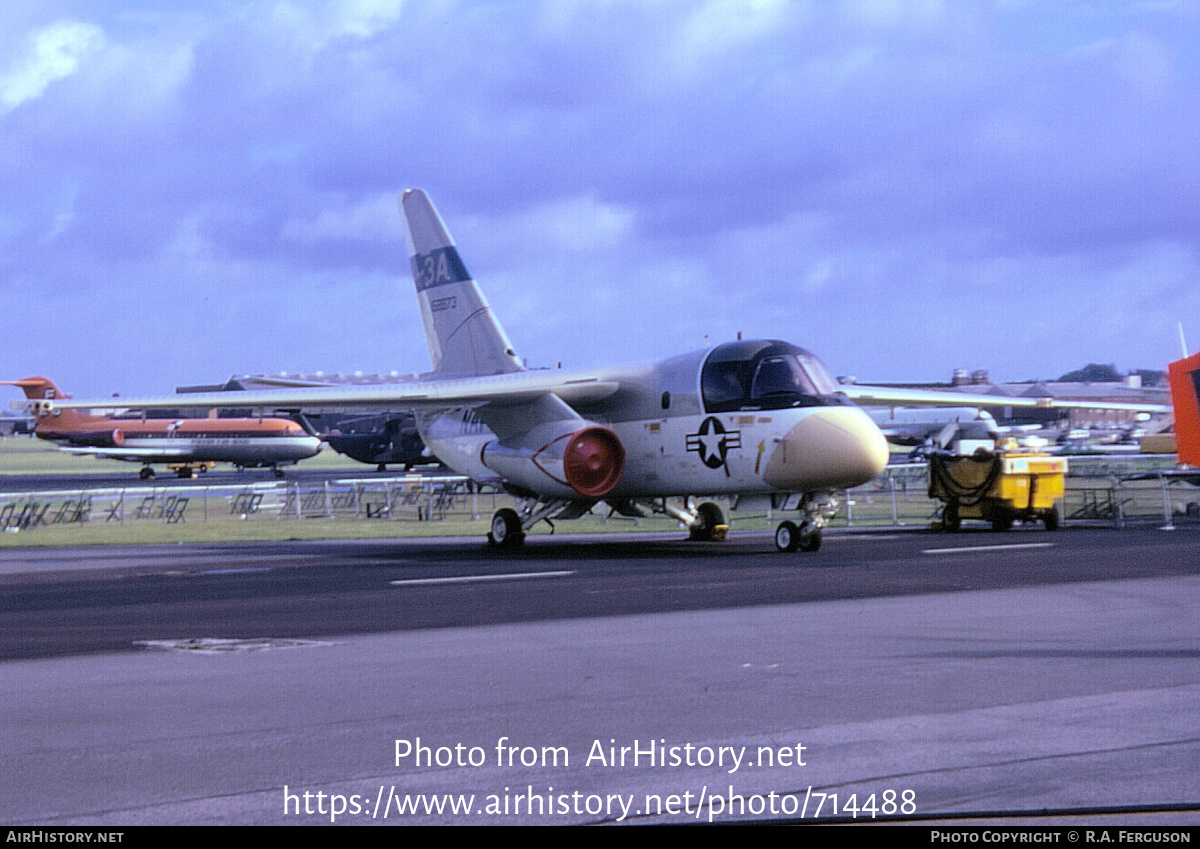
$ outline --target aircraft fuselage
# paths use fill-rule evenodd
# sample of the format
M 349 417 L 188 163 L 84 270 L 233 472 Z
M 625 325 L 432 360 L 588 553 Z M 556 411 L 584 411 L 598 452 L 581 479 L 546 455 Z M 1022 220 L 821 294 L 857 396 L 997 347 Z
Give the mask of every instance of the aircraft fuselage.
M 41 421 L 35 431 L 38 437 L 53 442 L 65 450 L 90 453 L 126 461 L 148 463 L 153 462 L 194 463 L 228 462 L 242 466 L 272 465 L 293 463 L 315 455 L 321 448 L 320 438 L 308 435 L 293 422 L 277 419 L 219 419 L 151 420 L 146 421 L 99 418 L 91 427 L 76 429 L 57 428 L 53 422 Z
M 672 495 L 801 492 L 847 488 L 873 479 L 887 463 L 888 449 L 882 433 L 863 411 L 838 395 L 821 362 L 802 349 L 772 340 L 731 343 L 646 365 L 563 375 L 564 384 L 609 383 L 620 387 L 605 398 L 572 403 L 582 420 L 610 429 L 624 449 L 625 465 L 619 480 L 605 498 L 651 498 Z M 488 447 L 499 438 L 484 422 L 487 412 L 465 407 L 417 416 L 422 436 L 436 455 L 452 469 L 482 482 L 503 484 L 506 477 L 489 464 Z M 568 499 L 582 497 L 548 464 L 534 464 L 534 478 L 522 484 L 539 493 Z M 519 386 L 520 373 L 503 378 Z

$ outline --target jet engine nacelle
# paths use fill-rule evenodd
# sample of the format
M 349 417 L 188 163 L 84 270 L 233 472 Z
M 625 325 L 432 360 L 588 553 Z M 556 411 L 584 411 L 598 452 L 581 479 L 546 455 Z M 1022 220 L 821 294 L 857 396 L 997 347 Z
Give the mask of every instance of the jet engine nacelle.
M 619 439 L 611 430 L 593 423 L 576 420 L 568 420 L 541 425 L 526 433 L 487 443 L 481 451 L 481 462 L 509 482 L 545 496 L 573 498 L 601 498 L 610 492 L 621 479 L 625 464 L 625 451 Z

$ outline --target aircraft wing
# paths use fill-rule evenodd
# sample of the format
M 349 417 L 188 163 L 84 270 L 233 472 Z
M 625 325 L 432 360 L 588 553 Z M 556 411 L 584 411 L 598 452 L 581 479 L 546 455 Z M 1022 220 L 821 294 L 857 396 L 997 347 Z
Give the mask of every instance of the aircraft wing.
M 1059 409 L 1096 409 L 1152 413 L 1164 413 L 1170 410 L 1169 405 L 1145 403 L 1066 400 L 981 394 L 973 394 L 935 390 L 925 390 L 846 384 L 837 388 L 851 399 L 862 406 L 1000 406 L 1020 408 Z
M 620 382 L 595 375 L 538 370 L 477 377 L 420 380 L 409 383 L 373 385 L 328 385 L 228 392 L 187 393 L 155 398 L 108 398 L 96 400 L 56 399 L 36 402 L 41 409 L 105 409 L 142 410 L 186 407 L 213 408 L 251 408 L 263 411 L 308 412 L 339 408 L 356 409 L 444 409 L 456 407 L 517 406 L 530 403 L 552 393 L 570 405 L 597 402 L 613 395 L 620 387 Z M 1065 400 L 910 389 L 849 384 L 837 388 L 861 406 L 1002 406 L 1049 409 L 1101 409 L 1162 414 L 1170 409 L 1166 404 Z
M 565 374 L 559 371 L 540 370 L 478 377 L 423 380 L 403 384 L 299 387 L 231 392 L 188 393 L 155 398 L 111 398 L 96 400 L 57 399 L 37 401 L 38 408 L 47 412 L 57 409 L 104 409 L 143 410 L 186 407 L 256 409 L 266 414 L 276 410 L 293 413 L 342 408 L 356 409 L 443 409 L 489 405 L 499 407 L 528 404 L 551 393 L 569 404 L 594 402 L 609 397 L 620 388 L 620 382 L 586 374 Z

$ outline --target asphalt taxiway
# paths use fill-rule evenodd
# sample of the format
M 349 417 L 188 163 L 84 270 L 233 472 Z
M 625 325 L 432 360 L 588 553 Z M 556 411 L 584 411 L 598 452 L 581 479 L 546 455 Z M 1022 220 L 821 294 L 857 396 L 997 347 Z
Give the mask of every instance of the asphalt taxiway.
M 505 822 L 682 822 L 811 817 L 820 796 L 822 818 L 872 799 L 873 814 L 960 815 L 1021 819 L 1040 811 L 1162 822 L 1200 822 L 1200 641 L 1200 532 L 1185 530 L 829 534 L 818 554 L 778 554 L 768 534 L 734 534 L 726 544 L 687 544 L 668 536 L 532 537 L 520 553 L 491 552 L 477 540 L 398 540 L 0 551 L 0 758 L 0 815 L 14 824 Z M 397 759 L 399 741 L 428 748 L 428 760 Z

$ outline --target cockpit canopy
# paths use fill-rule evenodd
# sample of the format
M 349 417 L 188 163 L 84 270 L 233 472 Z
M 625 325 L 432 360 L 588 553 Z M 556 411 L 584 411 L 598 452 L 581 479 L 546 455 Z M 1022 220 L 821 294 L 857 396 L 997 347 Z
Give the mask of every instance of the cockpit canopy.
M 750 410 L 778 409 L 802 406 L 820 406 L 846 403 L 844 396 L 837 396 L 836 384 L 823 363 L 808 351 L 785 342 L 770 340 L 755 340 L 728 343 L 717 346 L 707 357 L 701 372 L 701 389 L 705 410 L 710 413 Z

